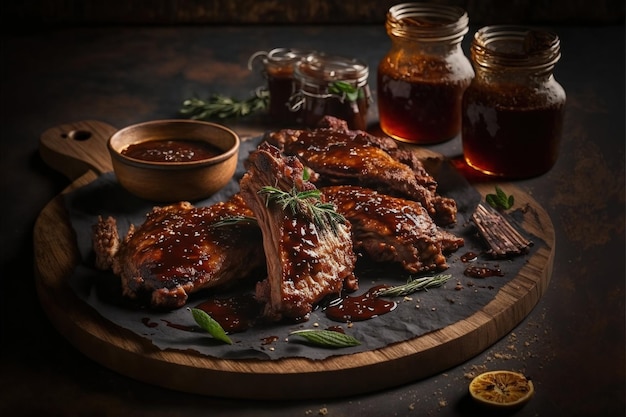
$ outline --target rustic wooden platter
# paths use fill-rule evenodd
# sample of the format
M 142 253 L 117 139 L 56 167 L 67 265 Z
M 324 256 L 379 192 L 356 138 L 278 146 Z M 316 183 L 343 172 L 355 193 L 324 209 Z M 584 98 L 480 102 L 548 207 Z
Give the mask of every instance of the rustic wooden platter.
M 213 396 L 256 399 L 286 399 L 327 398 L 366 393 L 403 384 L 430 376 L 461 363 L 482 352 L 517 326 L 530 312 L 546 290 L 552 273 L 555 240 L 552 222 L 543 208 L 527 194 L 508 182 L 497 184 L 507 193 L 514 194 L 518 205 L 527 206 L 532 214 L 524 216 L 523 228 L 546 242 L 528 260 L 516 277 L 503 286 L 489 303 L 471 315 L 451 325 L 404 342 L 375 350 L 317 360 L 290 358 L 275 360 L 236 360 L 216 359 L 190 351 L 160 350 L 135 334 L 114 324 L 103 318 L 75 294 L 66 280 L 80 260 L 75 238 L 63 201 L 63 195 L 92 182 L 101 174 L 112 169 L 105 141 L 116 129 L 109 125 L 95 121 L 81 121 L 52 128 L 43 133 L 40 143 L 42 159 L 74 181 L 67 189 L 47 204 L 38 217 L 34 229 L 34 246 L 36 285 L 41 304 L 58 331 L 83 353 L 102 365 L 134 379 L 176 390 Z M 494 183 L 480 183 L 474 185 L 482 195 L 493 191 Z

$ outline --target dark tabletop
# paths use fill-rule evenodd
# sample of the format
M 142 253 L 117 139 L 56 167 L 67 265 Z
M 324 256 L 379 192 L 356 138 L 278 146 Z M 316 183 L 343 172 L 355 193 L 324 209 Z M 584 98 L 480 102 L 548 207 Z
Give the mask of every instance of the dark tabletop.
M 525 320 L 494 345 L 464 363 L 420 381 L 379 392 L 339 399 L 289 402 L 264 402 L 213 398 L 171 391 L 139 382 L 112 371 L 87 358 L 56 332 L 38 303 L 33 273 L 33 226 L 44 206 L 67 186 L 70 181 L 44 164 L 37 151 L 40 134 L 54 125 L 83 120 L 99 120 L 120 128 L 141 121 L 177 117 L 183 99 L 215 93 L 245 97 L 264 82 L 258 73 L 247 71 L 247 58 L 256 51 L 282 47 L 310 48 L 364 59 L 370 66 L 370 85 L 375 86 L 375 67 L 390 45 L 382 25 L 353 26 L 198 26 L 77 28 L 2 35 L 2 60 L 0 129 L 1 209 L 1 302 L 0 411 L 1 415 L 108 416 L 308 416 L 317 415 L 340 416 L 469 416 L 478 414 L 467 394 L 469 375 L 483 369 L 521 370 L 535 381 L 536 395 L 516 416 L 625 416 L 625 292 L 625 185 L 624 26 L 553 26 L 561 38 L 563 55 L 554 73 L 567 92 L 568 100 L 560 158 L 554 168 L 544 176 L 516 182 L 518 186 L 536 199 L 550 215 L 557 233 L 554 271 L 547 291 Z M 244 133 L 261 132 L 270 127 L 259 116 L 227 123 Z M 453 158 L 460 153 L 460 138 L 430 148 Z M 370 118 L 375 126 L 377 116 L 374 110 Z

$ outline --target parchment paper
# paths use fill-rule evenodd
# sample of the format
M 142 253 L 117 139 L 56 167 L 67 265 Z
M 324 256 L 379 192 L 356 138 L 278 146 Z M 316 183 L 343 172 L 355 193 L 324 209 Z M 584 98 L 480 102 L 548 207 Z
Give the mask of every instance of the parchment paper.
M 397 297 L 398 307 L 390 313 L 365 321 L 353 323 L 349 328 L 345 323 L 331 322 L 320 309 L 313 311 L 308 321 L 301 323 L 261 324 L 242 332 L 230 335 L 234 345 L 228 345 L 217 341 L 197 327 L 190 312 L 185 308 L 169 312 L 158 312 L 145 308 L 138 308 L 122 299 L 119 279 L 110 272 L 97 271 L 93 265 L 94 256 L 91 244 L 91 231 L 99 216 L 112 216 L 117 219 L 121 237 L 125 234 L 130 224 L 140 225 L 155 204 L 135 197 L 120 187 L 113 172 L 103 175 L 93 182 L 67 195 L 65 201 L 76 237 L 82 260 L 70 277 L 70 284 L 78 296 L 110 322 L 144 338 L 158 349 L 192 350 L 208 356 L 226 359 L 250 359 L 273 360 L 286 357 L 303 357 L 311 359 L 322 359 L 335 355 L 343 355 L 372 350 L 408 340 L 445 327 L 470 316 L 491 301 L 502 286 L 515 277 L 527 260 L 543 243 L 536 236 L 527 236 L 535 243 L 529 254 L 504 261 L 495 261 L 481 255 L 476 262 L 491 267 L 500 267 L 505 276 L 480 279 L 465 277 L 463 271 L 468 266 L 459 259 L 466 252 L 482 253 L 485 247 L 469 220 L 481 197 L 449 163 L 443 163 L 436 174 L 440 194 L 454 198 L 458 206 L 458 222 L 450 231 L 465 239 L 465 246 L 447 258 L 450 267 L 446 272 L 454 277 L 441 287 L 415 293 L 407 298 Z M 346 333 L 358 339 L 362 343 L 355 347 L 336 349 L 316 347 L 305 344 L 301 338 L 288 335 L 292 331 L 305 328 L 323 329 L 341 324 Z M 382 284 L 399 285 L 405 283 L 409 275 L 398 267 L 358 261 L 357 268 L 360 289 L 353 295 L 363 293 L 373 286 Z M 243 162 L 259 143 L 260 138 L 242 143 L 238 169 L 231 183 L 217 194 L 206 200 L 194 202 L 195 206 L 205 206 L 226 198 L 239 190 L 238 182 L 244 172 Z M 212 295 L 205 293 L 198 293 L 190 296 L 188 307 L 196 306 Z M 195 327 L 196 331 L 183 330 Z

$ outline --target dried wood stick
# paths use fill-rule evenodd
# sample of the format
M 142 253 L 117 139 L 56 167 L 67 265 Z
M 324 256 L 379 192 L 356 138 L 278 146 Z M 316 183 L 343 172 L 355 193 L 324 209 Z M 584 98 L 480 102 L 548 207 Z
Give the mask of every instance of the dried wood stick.
M 473 221 L 489 247 L 488 254 L 496 258 L 502 258 L 510 256 L 519 255 L 527 252 L 529 248 L 533 243 L 521 235 L 517 229 L 499 212 L 490 206 L 479 203 L 472 217 Z

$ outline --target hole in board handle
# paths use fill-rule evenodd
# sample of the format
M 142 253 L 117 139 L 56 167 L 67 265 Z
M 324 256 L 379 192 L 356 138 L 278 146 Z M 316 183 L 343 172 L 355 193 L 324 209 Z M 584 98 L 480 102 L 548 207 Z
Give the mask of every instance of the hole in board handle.
M 73 130 L 68 133 L 61 136 L 64 138 L 68 138 L 77 141 L 84 141 L 89 139 L 92 137 L 92 133 L 88 131 L 84 130 Z

